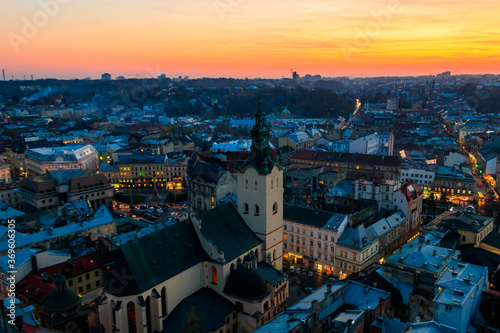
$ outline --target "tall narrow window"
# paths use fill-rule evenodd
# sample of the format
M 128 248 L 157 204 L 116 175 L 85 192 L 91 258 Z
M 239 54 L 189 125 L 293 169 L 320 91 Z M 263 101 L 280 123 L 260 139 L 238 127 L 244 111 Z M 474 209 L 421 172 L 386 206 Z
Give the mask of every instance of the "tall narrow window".
M 136 321 L 135 310 L 135 306 L 133 302 L 129 302 L 127 306 L 128 318 L 128 331 L 131 333 L 135 333 L 136 331 Z
M 246 214 L 248 214 L 249 208 L 247 203 L 244 203 L 243 209 L 243 213 Z
M 278 211 L 278 206 L 276 202 L 273 204 L 273 214 L 276 214 Z
M 255 210 L 254 214 L 255 216 L 259 216 L 259 206 L 257 205 L 255 205 Z
M 113 300 L 111 304 L 112 308 L 112 324 L 115 325 L 116 325 L 116 312 L 115 307 L 116 305 L 114 301 Z
M 151 304 L 151 297 L 148 296 L 146 299 L 146 315 L 147 329 L 147 333 L 152 333 L 152 323 Z
M 167 288 L 163 287 L 161 293 L 161 303 L 162 317 L 165 317 L 167 314 L 167 294 L 166 289 Z
M 212 283 L 214 284 L 218 284 L 218 275 L 217 270 L 215 266 L 212 266 Z

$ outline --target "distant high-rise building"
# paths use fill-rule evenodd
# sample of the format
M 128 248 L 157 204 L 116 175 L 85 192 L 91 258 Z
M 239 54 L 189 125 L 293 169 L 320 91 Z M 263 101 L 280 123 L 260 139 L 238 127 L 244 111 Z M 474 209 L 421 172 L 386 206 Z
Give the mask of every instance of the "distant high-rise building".
M 107 73 L 103 73 L 101 76 L 101 79 L 104 80 L 111 80 L 111 74 Z
M 447 71 L 440 74 L 437 74 L 436 77 L 438 79 L 450 79 L 451 75 L 451 72 L 449 71 Z
M 297 81 L 300 77 L 299 73 L 298 75 L 296 71 L 295 70 L 292 74 L 292 77 L 293 81 Z
M 123 76 L 117 76 L 116 79 L 119 80 L 123 80 L 126 78 Z
M 161 74 L 158 76 L 157 77 L 158 80 L 166 79 L 166 74 Z
M 390 97 L 387 99 L 386 108 L 388 110 L 395 110 L 399 109 L 399 97 L 395 96 L 397 97 Z

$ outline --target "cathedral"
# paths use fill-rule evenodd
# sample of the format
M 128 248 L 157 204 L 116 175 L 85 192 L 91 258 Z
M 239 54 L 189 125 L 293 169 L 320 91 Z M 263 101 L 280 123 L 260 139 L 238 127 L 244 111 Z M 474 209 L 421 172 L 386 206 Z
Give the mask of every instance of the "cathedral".
M 250 157 L 240 165 L 237 175 L 237 205 L 232 201 L 199 214 L 189 211 L 182 213 L 177 223 L 126 243 L 119 248 L 114 266 L 110 268 L 110 274 L 99 305 L 100 321 L 106 332 L 136 333 L 173 332 L 251 332 L 270 320 L 284 309 L 288 295 L 288 279 L 282 271 L 283 239 L 283 171 L 278 162 L 271 157 L 270 130 L 265 121 L 265 115 L 259 106 L 251 132 L 252 142 Z

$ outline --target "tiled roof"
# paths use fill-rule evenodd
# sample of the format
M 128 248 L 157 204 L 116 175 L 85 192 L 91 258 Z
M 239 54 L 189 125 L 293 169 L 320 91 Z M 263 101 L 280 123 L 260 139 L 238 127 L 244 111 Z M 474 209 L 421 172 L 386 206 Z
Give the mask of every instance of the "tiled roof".
M 283 219 L 285 220 L 299 223 L 319 227 L 324 227 L 332 218 L 335 214 L 325 211 L 319 210 L 286 204 L 283 204 Z
M 467 230 L 475 232 L 478 232 L 488 225 L 493 222 L 493 218 L 483 216 L 469 212 L 457 211 L 447 211 L 442 214 L 435 220 L 431 223 L 438 226 L 442 231 L 446 231 L 452 229 L 453 226 L 458 229 Z
M 196 329 L 204 332 L 217 331 L 225 326 L 227 317 L 236 310 L 235 305 L 216 292 L 209 288 L 203 288 L 181 301 L 167 317 L 163 324 L 163 333 L 174 333 L 181 332 L 190 327 L 192 319 L 198 323 Z
M 323 161 L 328 161 L 344 163 L 354 163 L 370 165 L 379 165 L 399 167 L 401 166 L 401 160 L 399 156 L 370 155 L 364 154 L 345 153 L 327 152 L 314 151 L 308 150 L 300 151 L 291 156 L 291 158 L 295 159 Z
M 129 276 L 134 276 L 133 280 L 129 281 L 125 284 L 118 287 L 111 285 L 105 284 L 106 291 L 117 296 L 131 295 L 143 292 L 181 273 L 205 260 L 209 260 L 208 256 L 202 248 L 195 231 L 190 221 L 184 221 L 123 244 L 117 255 L 116 263 L 113 268 L 120 272 L 124 271 Z
M 235 205 L 231 202 L 215 207 L 215 208 L 201 213 L 197 216 L 202 222 L 201 232 L 205 238 L 214 243 L 218 248 L 224 252 L 224 257 L 228 262 L 248 252 L 263 242 L 255 235 L 245 222 L 238 212 Z
M 51 231 L 47 230 L 31 234 L 24 234 L 17 232 L 16 235 L 16 247 L 20 248 L 32 245 L 41 242 L 48 241 L 55 238 L 77 233 L 78 232 L 100 226 L 114 221 L 116 221 L 105 205 L 103 205 L 97 209 L 90 221 L 86 221 L 79 223 L 71 223 L 65 226 L 55 228 Z M 0 225 L 0 252 L 6 251 L 8 248 L 8 228 Z
M 409 242 L 399 249 L 401 250 L 394 253 L 386 259 L 387 263 L 391 263 L 393 265 L 401 265 L 434 273 L 440 273 L 447 267 L 448 263 L 453 256 L 457 255 L 460 252 L 436 246 Z

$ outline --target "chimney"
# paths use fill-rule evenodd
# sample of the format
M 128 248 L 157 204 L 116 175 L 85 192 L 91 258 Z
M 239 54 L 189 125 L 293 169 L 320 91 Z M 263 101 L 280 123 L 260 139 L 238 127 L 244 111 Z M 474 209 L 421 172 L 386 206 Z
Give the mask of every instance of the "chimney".
M 426 243 L 426 245 L 430 245 L 430 240 L 427 240 Z
M 425 241 L 425 236 L 421 235 L 419 235 L 418 239 L 418 243 L 424 243 Z
M 36 255 L 31 255 L 32 272 L 35 273 L 39 272 L 38 271 L 38 268 Z
M 436 256 L 437 251 L 435 250 L 433 250 L 433 256 Z
M 421 251 L 422 247 L 423 246 L 419 246 L 418 249 L 418 251 Z
M 48 230 L 49 233 L 52 237 L 53 235 L 53 226 L 50 226 Z
M 399 253 L 402 253 L 402 247 L 399 248 Z

